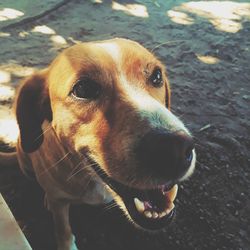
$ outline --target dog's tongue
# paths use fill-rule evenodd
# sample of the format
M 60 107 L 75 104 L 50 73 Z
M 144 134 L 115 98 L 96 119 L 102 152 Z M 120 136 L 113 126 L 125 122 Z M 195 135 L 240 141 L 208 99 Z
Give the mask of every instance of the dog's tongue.
M 135 198 L 134 199 L 135 206 L 138 212 L 143 214 L 147 217 L 150 218 L 161 218 L 170 213 L 174 207 L 174 203 L 172 202 L 175 200 L 177 193 L 178 189 L 178 185 L 174 185 L 170 190 L 166 190 L 166 186 L 162 186 L 158 189 L 154 190 L 150 190 Z

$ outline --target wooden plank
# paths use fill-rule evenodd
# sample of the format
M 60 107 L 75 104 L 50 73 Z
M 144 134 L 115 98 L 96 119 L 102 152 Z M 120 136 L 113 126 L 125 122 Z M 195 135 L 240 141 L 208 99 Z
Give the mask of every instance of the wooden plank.
M 13 215 L 1 194 L 0 195 L 0 250 L 30 250 L 32 249 L 29 244 L 23 233 L 17 223 Z

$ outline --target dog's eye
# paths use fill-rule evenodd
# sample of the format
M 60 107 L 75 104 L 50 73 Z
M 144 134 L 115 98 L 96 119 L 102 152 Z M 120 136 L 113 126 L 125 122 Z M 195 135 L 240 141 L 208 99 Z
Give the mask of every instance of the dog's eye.
M 153 72 L 151 76 L 150 77 L 150 82 L 154 87 L 158 88 L 162 86 L 163 84 L 162 73 L 161 69 L 157 68 L 153 71 Z
M 75 84 L 72 90 L 72 93 L 75 97 L 83 99 L 89 99 L 93 100 L 98 98 L 100 94 L 101 90 L 101 88 L 99 84 L 94 81 L 90 79 L 79 79 Z

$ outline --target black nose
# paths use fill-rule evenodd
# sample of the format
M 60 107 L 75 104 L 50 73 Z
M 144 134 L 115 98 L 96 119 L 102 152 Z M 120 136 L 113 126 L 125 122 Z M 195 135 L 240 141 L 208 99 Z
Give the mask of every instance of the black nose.
M 164 130 L 153 130 L 146 134 L 140 141 L 137 147 L 136 152 L 136 156 L 141 170 L 143 169 L 150 173 L 156 177 L 162 177 L 166 178 L 170 180 L 178 178 L 184 175 L 189 168 L 191 164 L 193 157 L 193 153 L 194 145 L 192 137 L 185 132 L 181 131 L 170 133 Z

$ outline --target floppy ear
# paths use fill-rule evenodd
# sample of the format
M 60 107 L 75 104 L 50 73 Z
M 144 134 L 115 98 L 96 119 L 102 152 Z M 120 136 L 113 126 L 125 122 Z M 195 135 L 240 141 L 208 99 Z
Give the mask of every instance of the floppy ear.
M 45 75 L 42 73 L 37 73 L 26 79 L 20 87 L 16 102 L 16 113 L 17 121 L 19 126 L 20 134 L 21 145 L 24 152 L 29 153 L 33 152 L 39 148 L 43 141 L 42 129 L 41 127 L 44 120 L 46 119 L 52 121 L 52 113 L 50 104 L 50 100 Z

